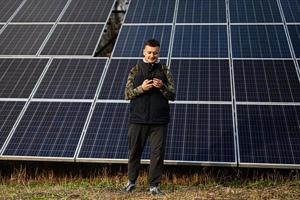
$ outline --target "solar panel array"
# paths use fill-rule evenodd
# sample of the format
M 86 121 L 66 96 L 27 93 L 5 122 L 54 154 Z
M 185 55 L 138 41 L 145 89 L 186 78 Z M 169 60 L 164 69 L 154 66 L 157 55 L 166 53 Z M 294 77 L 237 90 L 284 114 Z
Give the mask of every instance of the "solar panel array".
M 0 126 L 1 158 L 8 159 L 35 160 L 51 160 L 74 161 L 75 156 L 82 138 L 82 132 L 90 115 L 108 58 L 97 58 L 93 57 L 104 29 L 114 5 L 116 1 L 104 0 L 48 0 L 44 1 L 36 0 L 26 0 L 14 1 L 0 1 L 1 9 L 0 17 L 1 21 L 0 42 L 0 107 L 1 113 Z
M 143 42 L 148 39 L 155 38 L 161 42 L 161 61 L 169 66 L 174 78 L 177 95 L 176 101 L 171 103 L 171 121 L 169 125 L 165 157 L 165 164 L 188 164 L 234 166 L 285 167 L 300 168 L 300 2 L 293 0 L 266 0 L 262 1 L 250 0 L 151 0 L 131 0 L 110 59 L 92 57 L 114 2 L 107 0 L 72 0 L 58 1 L 16 0 L 7 2 L 0 0 L 1 9 L 0 20 L 0 87 L 0 132 L 1 158 L 8 159 L 39 160 L 56 160 L 86 162 L 127 162 L 127 134 L 129 102 L 124 100 L 124 88 L 130 68 L 141 61 Z M 143 155 L 143 162 L 149 162 L 149 146 L 147 145 Z

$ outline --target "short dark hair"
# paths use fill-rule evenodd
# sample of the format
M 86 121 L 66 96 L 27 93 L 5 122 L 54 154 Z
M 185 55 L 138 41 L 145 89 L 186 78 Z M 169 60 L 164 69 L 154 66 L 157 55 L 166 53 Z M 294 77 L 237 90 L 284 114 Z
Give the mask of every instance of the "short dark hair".
M 147 46 L 156 47 L 160 47 L 160 42 L 155 39 L 150 39 L 144 43 L 144 48 Z

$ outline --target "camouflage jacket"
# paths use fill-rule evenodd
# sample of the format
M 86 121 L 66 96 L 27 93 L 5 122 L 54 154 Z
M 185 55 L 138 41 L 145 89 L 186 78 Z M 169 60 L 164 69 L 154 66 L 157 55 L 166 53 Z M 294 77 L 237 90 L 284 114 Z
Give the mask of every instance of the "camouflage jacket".
M 126 100 L 130 100 L 134 99 L 143 93 L 144 93 L 143 89 L 142 89 L 141 85 L 135 88 L 134 87 L 134 82 L 133 84 L 136 74 L 137 76 L 138 70 L 138 65 L 135 65 L 130 71 L 128 77 L 125 89 L 125 98 Z M 162 64 L 162 68 L 167 79 L 168 83 L 163 85 L 163 86 L 160 90 L 164 97 L 168 100 L 174 101 L 176 96 L 176 95 L 173 78 L 171 73 L 167 66 L 163 65 Z

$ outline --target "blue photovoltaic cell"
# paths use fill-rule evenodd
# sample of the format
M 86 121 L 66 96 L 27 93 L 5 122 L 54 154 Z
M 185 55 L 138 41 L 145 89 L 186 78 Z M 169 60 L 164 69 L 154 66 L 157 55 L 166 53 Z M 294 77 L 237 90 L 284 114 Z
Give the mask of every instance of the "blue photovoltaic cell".
M 180 0 L 179 3 L 177 17 L 176 23 L 226 23 L 226 5 L 225 0 L 208 0 L 210 1 L 204 0 Z
M 15 59 L 6 58 L 8 59 L 2 58 L 4 59 L 0 59 L 0 98 L 29 98 L 31 93 L 42 73 L 49 59 L 21 59 L 13 58 Z
M 234 143 L 231 105 L 194 105 L 172 104 L 171 107 L 171 120 L 167 137 L 167 141 L 165 157 L 166 160 L 189 161 L 197 161 L 226 162 L 235 162 Z M 79 156 L 79 158 L 92 158 L 115 159 L 128 159 L 128 146 L 127 133 L 129 105 L 125 103 L 124 104 L 104 103 L 98 103 L 95 109 L 84 140 Z M 143 155 L 143 159 L 149 159 L 149 147 L 147 143 Z
M 235 84 L 236 96 L 236 101 L 263 102 L 300 102 L 300 84 L 294 64 L 293 60 L 233 60 Z
M 95 108 L 90 122 L 79 154 L 79 158 L 93 158 L 116 159 L 127 159 L 128 153 L 128 149 L 127 130 L 128 122 L 129 104 L 125 103 L 97 103 Z
M 12 22 L 55 22 L 58 17 L 59 16 L 68 0 L 42 0 L 44 1 L 38 0 L 27 0 L 15 17 L 13 18 Z
M 300 58 L 300 25 L 288 25 L 288 29 L 292 44 L 295 54 L 296 57 L 299 58 Z
M 50 38 L 47 42 L 41 54 L 46 55 L 92 55 L 96 47 L 98 41 L 101 35 L 104 24 L 58 24 Z
M 8 20 L 13 14 L 21 4 L 23 0 L 0 0 L 0 22 L 4 22 L 8 21 Z
M 142 59 L 136 60 L 138 59 L 112 59 L 110 63 L 103 83 L 101 89 L 99 96 L 99 99 L 122 99 L 123 101 L 124 97 L 125 87 L 129 73 L 132 67 L 138 63 L 142 62 Z M 160 61 L 162 64 L 166 64 L 166 60 L 161 59 Z
M 295 22 L 299 23 L 300 21 L 300 1 L 296 0 L 280 0 L 283 11 L 286 21 L 287 22 Z
M 25 102 L 1 101 L 0 102 L 0 149 L 1 149 L 10 132 L 14 125 L 25 103 Z
M 176 91 L 176 100 L 193 101 L 231 101 L 231 90 L 230 75 L 229 60 L 179 60 L 171 59 L 171 65 L 170 69 L 174 79 Z
M 282 166 L 286 164 L 300 164 L 300 110 L 300 106 L 260 105 L 237 105 L 237 112 L 239 140 L 240 160 L 241 163 L 248 163 L 252 164 L 256 163 L 273 164 L 282 164 Z
M 230 17 L 231 23 L 269 23 L 282 22 L 282 20 L 277 2 L 276 0 L 231 0 L 229 1 L 230 9 Z
M 50 157 L 73 157 L 79 141 L 91 104 L 92 103 L 81 103 L 59 102 L 31 102 L 28 107 L 17 127 L 3 154 L 7 156 L 27 156 Z
M 45 75 L 34 96 L 34 98 L 52 98 L 75 99 L 93 99 L 97 90 L 104 67 L 106 63 L 106 59 L 54 59 L 51 64 Z
M 208 162 L 235 162 L 234 134 L 232 118 L 232 105 L 222 105 L 180 104 L 172 104 L 171 122 L 169 125 L 169 129 L 167 139 L 165 158 L 166 160 L 189 161 L 195 161 L 201 163 L 201 161 Z
M 281 25 L 231 25 L 232 52 L 234 58 L 287 58 L 291 57 L 291 55 L 288 44 L 286 36 L 284 31 L 284 27 Z
M 66 11 L 63 16 L 60 22 L 106 22 L 107 18 L 108 18 L 113 5 L 115 1 L 116 0 L 72 0 Z
M 167 57 L 168 55 L 169 45 L 171 33 L 172 26 L 160 25 L 129 26 L 123 25 L 118 37 L 117 43 L 114 48 L 113 57 L 138 57 L 143 56 L 142 52 L 144 43 L 148 40 L 154 38 L 160 41 L 160 57 Z
M 175 4 L 176 0 L 163 0 L 165 1 L 157 0 L 147 1 L 135 0 L 131 0 L 130 5 L 126 14 L 125 24 L 126 23 L 172 23 L 173 21 L 174 12 Z
M 7 55 L 35 55 L 38 51 L 40 47 L 45 39 L 52 26 L 53 25 L 43 25 L 41 24 L 37 25 L 29 24 L 31 25 L 28 24 L 24 25 L 8 25 L 0 35 L 0 54 Z
M 174 41 L 172 55 L 174 57 L 212 57 L 216 58 L 220 57 L 223 58 L 228 57 L 227 28 L 225 25 L 218 26 L 216 25 L 177 25 L 175 31 Z
M 135 59 L 112 59 L 110 63 L 103 83 L 101 89 L 98 99 L 124 99 L 124 93 L 128 75 L 131 68 L 139 62 L 139 60 Z

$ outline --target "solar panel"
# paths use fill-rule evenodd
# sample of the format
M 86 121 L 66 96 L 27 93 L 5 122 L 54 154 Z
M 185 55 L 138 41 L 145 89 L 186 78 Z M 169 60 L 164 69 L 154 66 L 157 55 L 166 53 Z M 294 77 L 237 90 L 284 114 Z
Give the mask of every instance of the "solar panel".
M 105 78 L 102 85 L 100 93 L 98 98 L 101 99 L 124 99 L 124 91 L 130 69 L 140 61 L 136 59 L 112 59 L 110 62 Z
M 229 60 L 177 60 L 173 59 L 171 62 L 171 70 L 174 79 L 176 91 L 176 100 L 191 101 L 231 101 L 231 90 L 230 77 Z
M 50 157 L 73 157 L 81 135 L 91 104 L 92 103 L 81 103 L 59 102 L 31 102 L 26 110 L 3 154 L 5 156 L 27 156 Z
M 60 21 L 63 22 L 105 22 L 108 17 L 113 5 L 115 1 L 113 0 L 72 0 L 65 13 Z
M 292 44 L 295 54 L 296 57 L 299 58 L 300 58 L 300 25 L 288 25 L 288 29 Z
M 285 166 L 289 164 L 295 164 L 299 165 L 300 161 L 300 148 L 299 144 L 300 138 L 300 106 L 265 105 L 238 105 L 237 108 L 238 130 L 239 134 L 239 141 L 240 159 L 241 165 L 266 164 L 280 164 L 280 166 Z
M 168 57 L 168 52 L 172 26 L 170 25 L 149 25 L 129 26 L 123 25 L 123 26 L 119 34 L 118 39 L 113 52 L 113 57 L 141 57 L 142 55 L 143 43 L 149 39 L 154 38 L 160 41 L 160 47 L 161 45 L 160 54 L 161 57 Z
M 232 49 L 232 53 L 234 58 L 287 58 L 291 57 L 291 55 L 288 44 L 286 36 L 284 31 L 284 27 L 281 25 L 231 25 Z
M 8 0 L 10 1 L 4 0 L 0 0 L 0 6 L 1 4 L 0 11 L 0 22 L 7 22 L 9 19 L 21 4 L 23 0 Z
M 172 114 L 173 123 L 169 126 L 169 130 L 167 138 L 166 152 L 165 156 L 166 162 L 170 161 L 189 162 L 216 162 L 235 163 L 235 159 L 231 105 L 194 105 L 172 104 Z M 129 105 L 125 103 L 121 104 L 115 103 L 97 103 L 96 107 L 94 112 L 79 154 L 79 159 L 96 159 L 100 160 L 115 159 L 127 159 L 127 126 L 128 122 L 127 115 L 129 111 Z M 143 155 L 143 159 L 149 159 L 149 146 L 147 146 Z
M 25 103 L 26 102 L 8 101 L 0 101 L 0 149 L 1 149 L 10 132 L 18 117 Z
M 62 11 L 68 0 L 42 0 L 44 1 L 38 0 L 27 0 L 15 17 L 13 18 L 12 22 L 55 22 L 58 17 Z
M 104 24 L 58 24 L 55 29 L 50 38 L 47 42 L 41 53 L 43 55 L 93 55 L 98 41 L 101 35 Z
M 174 57 L 211 57 L 218 58 L 216 57 L 223 58 L 228 57 L 227 29 L 225 25 L 176 25 L 172 55 Z
M 296 0 L 285 0 L 283 1 L 281 0 L 281 4 L 284 14 L 287 23 L 288 22 L 300 22 L 300 14 L 299 16 L 300 10 L 300 2 Z
M 110 59 L 93 58 L 96 49 L 113 6 L 115 11 L 121 8 L 117 1 L 101 0 L 65 0 L 61 1 L 15 0 L 8 1 L 0 0 L 0 112 L 0 131 L 1 159 L 46 160 L 65 160 L 88 162 L 127 162 L 127 132 L 129 104 L 124 98 L 124 89 L 130 68 L 137 62 L 141 62 L 143 45 L 146 40 L 154 38 L 161 42 L 161 62 L 169 62 L 177 93 L 177 100 L 171 103 L 171 119 L 169 126 L 165 157 L 165 162 L 169 164 L 186 164 L 244 166 L 300 167 L 299 141 L 300 123 L 299 117 L 300 81 L 299 74 L 300 56 L 300 5 L 299 1 L 293 0 L 229 0 L 171 0 L 161 1 L 131 0 L 129 5 Z M 16 122 L 27 100 L 30 102 L 18 125 Z M 149 160 L 149 147 L 147 143 L 142 158 Z
M 129 104 L 125 103 L 116 104 L 114 103 L 97 103 L 95 108 L 90 122 L 78 157 L 88 159 L 88 158 L 109 159 L 127 159 L 128 146 L 127 145 L 127 129 L 128 121 L 127 117 L 129 110 Z
M 166 0 L 162 1 L 160 0 L 144 1 L 136 0 L 131 0 L 130 3 L 126 16 L 125 23 L 172 23 L 173 21 L 174 11 L 176 0 Z
M 233 163 L 236 161 L 235 157 L 234 138 L 232 118 L 232 105 L 186 104 L 172 104 L 172 110 L 171 118 L 172 122 L 169 126 L 169 133 L 168 131 L 165 159 L 167 160 L 190 161 L 201 163 L 206 162 Z
M 282 21 L 278 5 L 276 0 L 265 0 L 261 1 L 253 0 L 231 0 L 229 1 L 230 11 L 230 19 L 232 23 L 265 23 L 282 22 Z
M 293 60 L 233 60 L 234 69 L 235 83 L 236 97 L 237 101 L 262 102 L 300 102 L 300 84 L 294 64 Z
M 103 82 L 100 93 L 98 98 L 101 99 L 124 99 L 124 93 L 125 87 L 129 73 L 131 68 L 138 63 L 142 62 L 142 59 L 112 59 L 107 70 L 104 81 Z M 166 64 L 166 60 L 162 59 L 160 61 L 162 64 Z
M 180 0 L 179 3 L 177 17 L 176 23 L 226 23 L 226 5 L 225 0 L 212 0 L 208 1 L 204 0 Z
M 74 99 L 93 99 L 95 95 L 104 67 L 106 63 L 106 59 L 54 59 L 52 62 L 36 92 L 34 98 L 51 98 Z
M 39 25 L 28 24 L 18 25 L 13 25 L 9 24 L 0 35 L 0 54 L 5 55 L 35 55 L 38 51 L 41 45 L 46 37 L 52 26 L 52 25 L 39 24 Z
M 29 98 L 32 91 L 43 71 L 49 59 L 0 59 L 0 98 Z

